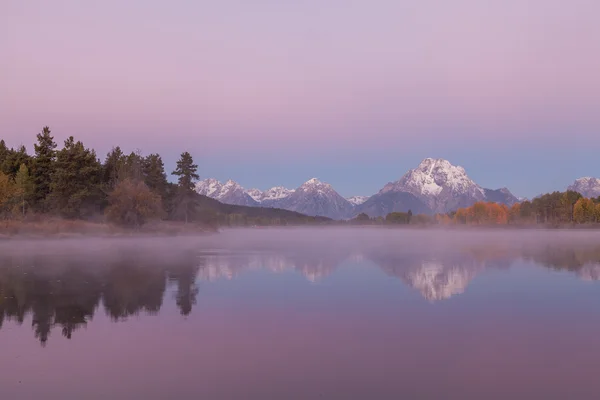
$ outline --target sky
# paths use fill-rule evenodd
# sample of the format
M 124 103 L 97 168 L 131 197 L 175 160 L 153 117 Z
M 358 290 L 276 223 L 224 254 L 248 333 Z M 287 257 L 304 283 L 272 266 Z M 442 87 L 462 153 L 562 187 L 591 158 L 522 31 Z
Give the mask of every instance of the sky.
M 102 159 L 112 146 L 162 155 L 169 170 L 182 151 L 189 151 L 197 161 L 201 178 L 234 179 L 245 187 L 298 186 L 313 176 L 330 183 L 344 196 L 374 194 L 387 182 L 396 180 L 426 157 L 444 158 L 465 168 L 470 177 L 486 188 L 507 187 L 517 195 L 532 197 L 543 192 L 562 190 L 579 176 L 600 176 L 598 149 L 600 145 L 600 5 L 597 0 L 347 0 L 183 0 L 161 1 L 1 0 L 0 9 L 0 136 L 10 145 L 24 144 L 32 151 L 35 135 L 47 124 L 59 143 L 71 135 L 96 149 Z

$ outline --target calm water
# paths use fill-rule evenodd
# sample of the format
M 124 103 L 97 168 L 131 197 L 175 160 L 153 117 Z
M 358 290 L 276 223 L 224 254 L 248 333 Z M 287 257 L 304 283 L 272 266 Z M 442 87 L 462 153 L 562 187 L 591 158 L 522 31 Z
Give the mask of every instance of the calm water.
M 76 240 L 0 243 L 0 399 L 497 399 L 599 399 L 600 391 L 600 234 L 595 232 L 498 231 L 480 232 L 332 228 L 328 229 L 234 230 L 210 237 L 156 240 Z

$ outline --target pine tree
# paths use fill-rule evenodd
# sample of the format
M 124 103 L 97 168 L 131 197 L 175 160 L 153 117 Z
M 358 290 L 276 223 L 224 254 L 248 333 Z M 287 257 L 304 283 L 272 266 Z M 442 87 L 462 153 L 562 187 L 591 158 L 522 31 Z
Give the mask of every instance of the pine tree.
M 1 168 L 8 155 L 9 151 L 8 147 L 7 147 L 5 142 L 2 138 L 2 140 L 0 140 L 0 170 L 1 172 Z
M 19 148 L 15 149 L 14 148 L 8 149 L 6 151 L 2 165 L 0 165 L 0 170 L 4 173 L 12 178 L 14 178 L 19 169 L 22 164 L 29 166 L 31 165 L 31 156 L 28 155 L 25 146 L 21 145 Z
M 164 201 L 167 195 L 167 189 L 168 183 L 162 159 L 159 154 L 151 154 L 145 158 L 143 164 L 143 171 L 146 185 L 155 193 L 159 195 Z
M 135 182 L 139 182 L 144 180 L 144 172 L 143 170 L 144 160 L 139 151 L 135 152 L 132 152 L 127 156 L 124 157 L 123 171 L 120 174 L 122 179 L 129 179 Z
M 32 165 L 32 178 L 35 189 L 33 199 L 36 208 L 41 211 L 47 211 L 47 199 L 51 191 L 51 178 L 54 171 L 56 156 L 56 144 L 48 126 L 45 126 L 41 133 L 37 134 L 38 143 L 34 145 L 35 155 Z
M 103 182 L 106 187 L 111 190 L 117 185 L 120 180 L 119 174 L 122 170 L 122 166 L 124 163 L 124 155 L 120 147 L 118 146 L 113 148 L 107 155 L 104 162 L 103 167 Z
M 177 162 L 176 169 L 172 174 L 178 176 L 178 184 L 181 189 L 187 191 L 193 192 L 195 187 L 195 181 L 199 179 L 199 175 L 197 174 L 197 170 L 198 166 L 194 164 L 193 159 L 189 152 L 182 153 L 180 158 Z
M 72 136 L 65 141 L 64 148 L 57 152 L 56 168 L 52 183 L 52 192 L 51 196 L 54 207 L 61 215 L 67 218 L 77 218 L 88 217 L 99 211 L 105 205 L 105 197 L 102 192 L 102 179 L 103 169 L 93 150 L 85 148 L 81 141 L 75 142 Z
M 174 209 L 175 213 L 181 215 L 187 223 L 192 216 L 196 207 L 195 182 L 199 177 L 197 170 L 198 166 L 194 164 L 193 159 L 189 152 L 183 152 L 177 163 L 175 171 L 171 174 L 178 176 L 178 190 L 175 200 L 175 205 Z

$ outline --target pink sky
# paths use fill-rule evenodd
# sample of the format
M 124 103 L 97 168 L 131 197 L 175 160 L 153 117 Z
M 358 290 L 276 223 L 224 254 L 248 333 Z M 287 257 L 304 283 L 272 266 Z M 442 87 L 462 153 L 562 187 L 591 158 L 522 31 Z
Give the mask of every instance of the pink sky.
M 2 54 L 0 89 L 0 133 L 11 144 L 30 143 L 43 125 L 50 125 L 60 141 L 72 134 L 104 152 L 114 144 L 151 151 L 177 152 L 184 148 L 202 155 L 207 146 L 214 155 L 265 149 L 286 152 L 289 147 L 354 150 L 365 148 L 376 151 L 392 145 L 426 147 L 420 158 L 439 153 L 450 144 L 466 140 L 479 152 L 500 140 L 559 146 L 569 143 L 599 144 L 600 113 L 600 2 L 593 0 L 562 0 L 444 1 L 422 0 L 240 1 L 118 1 L 86 2 L 72 0 L 40 1 L 4 0 L 0 8 L 0 47 Z

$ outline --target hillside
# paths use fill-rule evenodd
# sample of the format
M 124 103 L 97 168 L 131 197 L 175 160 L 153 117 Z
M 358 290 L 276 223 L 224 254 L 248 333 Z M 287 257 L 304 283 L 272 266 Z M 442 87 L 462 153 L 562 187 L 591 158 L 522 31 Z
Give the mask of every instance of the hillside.
M 224 223 L 230 222 L 235 224 L 246 222 L 249 224 L 274 224 L 276 223 L 285 225 L 316 224 L 321 224 L 331 222 L 331 219 L 324 217 L 314 217 L 305 215 L 297 212 L 274 208 L 256 207 L 225 204 L 204 195 L 198 194 L 196 200 L 200 214 L 200 219 L 204 220 L 217 218 L 219 222 Z

